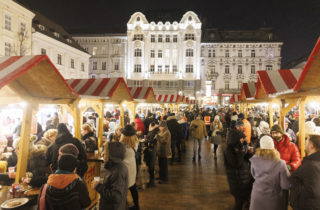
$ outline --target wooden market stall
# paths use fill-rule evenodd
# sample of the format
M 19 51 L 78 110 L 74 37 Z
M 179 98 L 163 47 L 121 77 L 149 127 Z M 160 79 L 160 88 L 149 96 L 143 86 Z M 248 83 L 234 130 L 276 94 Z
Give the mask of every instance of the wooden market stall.
M 130 91 L 132 96 L 133 96 L 134 100 L 130 105 L 131 115 L 132 122 L 135 118 L 136 110 L 138 105 L 141 104 L 149 104 L 151 107 L 150 111 L 153 112 L 153 104 L 157 104 L 158 102 L 158 100 L 157 100 L 152 87 L 135 87 L 133 88 L 129 88 Z M 141 107 L 142 109 L 146 107 Z
M 307 61 L 296 83 L 293 88 L 288 91 L 282 93 L 278 93 L 277 97 L 284 99 L 285 101 L 290 100 L 297 100 L 297 104 L 299 107 L 299 145 L 301 152 L 301 156 L 304 157 L 305 155 L 305 106 L 307 102 L 314 101 L 320 101 L 320 84 L 319 80 L 320 76 L 320 40 L 319 38 Z
M 180 101 L 180 97 L 182 97 L 178 94 L 168 94 L 170 95 L 164 94 L 160 94 L 156 95 L 156 98 L 161 105 L 162 105 L 163 110 L 166 104 L 167 108 L 170 108 L 171 111 L 177 111 L 178 109 L 178 104 Z
M 98 132 L 98 148 L 102 147 L 103 136 L 104 114 L 105 116 L 104 109 L 105 104 L 114 104 L 119 105 L 120 111 L 120 121 L 122 128 L 124 125 L 124 110 L 123 105 L 127 102 L 133 101 L 132 96 L 123 78 L 101 78 L 97 79 L 73 79 L 67 80 L 68 84 L 80 95 L 80 99 L 76 108 L 71 111 L 73 115 L 77 120 L 77 125 L 76 123 L 77 131 L 77 136 L 81 137 L 80 129 L 82 122 L 82 114 L 90 107 L 99 115 Z M 88 158 L 88 169 L 84 177 L 85 181 L 88 187 L 94 178 L 94 177 L 100 174 L 100 165 L 103 161 L 98 157 L 91 154 L 87 154 Z M 91 200 L 97 201 L 98 197 L 98 193 L 89 186 L 88 189 Z M 95 205 L 93 203 L 91 206 Z
M 23 112 L 20 137 L 19 148 L 20 148 L 18 158 L 16 169 L 16 177 L 15 182 L 18 184 L 22 177 L 25 177 L 26 173 L 30 139 L 31 134 L 32 118 L 38 110 L 39 104 L 67 104 L 72 105 L 77 103 L 78 95 L 67 83 L 46 55 L 37 55 L 33 56 L 22 56 L 0 57 L 0 104 L 3 106 L 13 103 L 18 103 L 23 102 L 25 105 Z
M 240 112 L 244 113 L 245 115 L 246 117 L 247 115 L 247 110 L 253 103 L 257 103 L 257 102 L 254 97 L 255 95 L 256 90 L 257 86 L 257 83 L 253 82 L 249 82 L 247 83 L 243 83 L 242 85 L 240 97 L 241 104 L 240 105 Z

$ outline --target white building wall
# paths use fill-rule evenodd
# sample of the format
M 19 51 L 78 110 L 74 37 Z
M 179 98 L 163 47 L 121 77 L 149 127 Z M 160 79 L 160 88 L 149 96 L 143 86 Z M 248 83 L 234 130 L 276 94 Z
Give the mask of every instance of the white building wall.
M 89 69 L 89 76 L 98 78 L 111 77 L 126 77 L 125 73 L 127 53 L 127 37 L 124 35 L 103 35 L 95 36 L 77 35 L 72 37 L 91 55 Z M 96 62 L 97 66 L 96 70 L 93 69 L 94 62 Z M 104 62 L 106 67 L 105 69 L 101 68 Z M 116 68 L 116 63 L 120 64 L 118 70 Z
M 259 43 L 202 43 L 201 61 L 201 66 L 203 75 L 206 79 L 202 81 L 202 88 L 204 92 L 206 85 L 211 85 L 211 90 L 212 94 L 225 93 L 235 93 L 240 92 L 239 82 L 240 83 L 251 81 L 256 81 L 257 77 L 256 72 L 259 70 L 265 70 L 268 68 L 272 68 L 268 70 L 276 70 L 280 69 L 281 59 L 281 49 L 282 43 L 278 42 L 263 42 Z M 242 73 L 238 73 L 238 66 L 242 66 Z M 229 74 L 226 73 L 226 66 L 229 65 Z M 229 83 L 229 91 L 226 87 L 225 83 Z M 226 57 L 226 51 L 229 50 L 229 57 Z M 251 66 L 254 66 L 254 72 L 251 73 Z M 250 54 L 253 49 L 254 51 L 254 57 Z M 242 51 L 242 56 L 239 56 L 239 51 Z M 213 58 L 213 52 L 215 52 L 215 56 Z
M 33 32 L 32 35 L 32 54 L 37 55 L 41 54 L 42 49 L 44 49 L 49 58 L 63 76 L 65 79 L 84 78 L 88 78 L 89 73 L 88 68 L 89 70 L 89 61 L 90 55 L 69 45 L 68 45 L 50 37 L 39 32 Z M 58 55 L 60 54 L 62 59 L 60 65 L 58 62 Z M 74 59 L 74 68 L 71 67 L 71 59 Z M 83 64 L 84 65 L 84 69 L 80 66 Z
M 9 44 L 11 49 L 9 55 L 31 55 L 31 39 L 32 19 L 36 15 L 27 9 L 11 0 L 0 0 L 0 56 L 5 56 L 5 43 Z M 6 14 L 10 19 L 10 29 L 5 28 L 6 17 L 5 19 Z M 25 24 L 25 32 L 21 33 L 21 23 Z

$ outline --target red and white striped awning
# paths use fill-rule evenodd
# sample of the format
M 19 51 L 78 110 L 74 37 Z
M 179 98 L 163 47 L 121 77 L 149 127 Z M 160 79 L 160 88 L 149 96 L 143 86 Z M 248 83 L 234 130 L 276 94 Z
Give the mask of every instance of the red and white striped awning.
M 78 97 L 78 95 L 68 84 L 60 73 L 52 63 L 49 58 L 45 55 L 34 55 L 30 56 L 8 56 L 0 57 L 0 89 L 7 85 L 11 85 L 12 82 L 17 81 L 18 85 L 25 95 L 29 95 L 32 97 L 36 97 L 50 99 L 74 99 Z
M 152 87 L 130 87 L 129 89 L 134 99 L 141 100 L 147 100 L 149 95 L 152 94 L 152 98 L 154 103 L 158 102 L 157 101 Z
M 264 90 L 267 95 L 280 94 L 291 92 L 296 84 L 301 74 L 302 70 L 303 69 L 280 69 L 282 70 L 272 71 L 259 71 L 257 72 L 259 81 Z
M 245 98 L 248 99 L 253 99 L 255 95 L 256 89 L 256 84 L 253 82 L 249 82 L 247 83 L 243 83 L 242 85 L 241 94 L 244 94 Z
M 158 103 L 175 103 L 179 102 L 180 95 L 172 94 L 171 95 L 159 94 L 160 95 L 156 95 L 156 99 L 160 102 Z
M 232 103 L 236 103 L 240 102 L 241 98 L 241 95 L 239 94 L 235 94 L 237 95 L 232 95 L 231 99 L 230 100 L 231 105 Z
M 121 83 L 122 82 L 124 83 L 127 89 L 129 94 L 132 99 L 132 96 L 123 78 L 99 78 L 97 79 L 73 79 L 67 80 L 70 85 L 79 95 L 88 96 L 92 96 L 104 98 L 111 98 L 113 95 L 115 91 Z

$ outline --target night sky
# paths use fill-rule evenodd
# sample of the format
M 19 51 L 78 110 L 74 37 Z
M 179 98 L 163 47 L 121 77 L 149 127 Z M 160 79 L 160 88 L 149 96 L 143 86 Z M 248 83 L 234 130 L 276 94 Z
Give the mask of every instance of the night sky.
M 146 14 L 151 14 L 156 17 L 157 14 L 171 14 L 169 18 L 162 21 L 170 20 L 174 17 L 178 17 L 175 20 L 179 22 L 185 12 L 191 10 L 197 14 L 203 23 L 203 28 L 208 28 L 212 27 L 224 30 L 236 30 L 257 29 L 261 27 L 270 27 L 274 28 L 275 34 L 279 40 L 284 42 L 282 49 L 282 66 L 292 60 L 297 59 L 309 53 L 312 49 L 320 33 L 320 0 L 209 0 L 132 0 L 128 1 L 116 0 L 19 0 L 15 0 L 26 6 L 41 13 L 64 27 L 70 33 L 126 33 L 126 25 L 131 15 L 136 11 L 140 11 Z M 148 22 L 154 21 L 146 15 Z

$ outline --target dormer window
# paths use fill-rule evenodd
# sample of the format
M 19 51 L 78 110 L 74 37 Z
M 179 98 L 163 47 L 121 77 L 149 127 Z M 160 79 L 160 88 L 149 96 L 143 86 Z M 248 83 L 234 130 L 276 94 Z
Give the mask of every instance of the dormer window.
M 189 21 L 192 21 L 192 17 L 190 15 L 188 18 Z
M 56 32 L 54 32 L 54 36 L 58 38 L 60 38 L 60 34 Z
M 40 24 L 38 26 L 40 30 L 45 30 L 45 26 L 44 26 Z
M 136 17 L 138 18 L 135 20 L 140 21 L 140 17 Z

